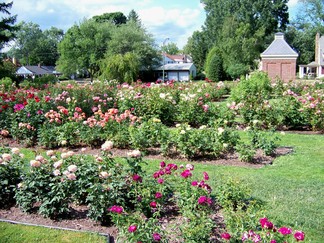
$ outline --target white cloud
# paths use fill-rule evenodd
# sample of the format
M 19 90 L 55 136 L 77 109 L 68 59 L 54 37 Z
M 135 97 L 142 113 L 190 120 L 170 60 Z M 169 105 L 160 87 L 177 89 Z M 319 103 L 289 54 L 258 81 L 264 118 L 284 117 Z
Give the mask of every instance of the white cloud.
M 63 29 L 65 31 L 74 24 L 79 22 L 84 18 L 88 18 L 108 12 L 123 12 L 126 16 L 133 9 L 138 13 L 139 17 L 149 33 L 152 33 L 158 44 L 161 39 L 169 37 L 171 42 L 175 42 L 181 49 L 194 30 L 199 30 L 204 20 L 204 10 L 199 0 L 195 3 L 183 1 L 168 3 L 168 0 L 161 1 L 151 0 L 90 0 L 49 0 L 45 1 L 39 0 L 15 0 L 13 6 L 12 13 L 18 15 L 18 21 L 32 22 L 40 25 L 40 28 L 47 29 L 53 26 Z
M 298 3 L 299 0 L 289 0 L 287 5 L 289 6 L 287 7 L 295 7 Z

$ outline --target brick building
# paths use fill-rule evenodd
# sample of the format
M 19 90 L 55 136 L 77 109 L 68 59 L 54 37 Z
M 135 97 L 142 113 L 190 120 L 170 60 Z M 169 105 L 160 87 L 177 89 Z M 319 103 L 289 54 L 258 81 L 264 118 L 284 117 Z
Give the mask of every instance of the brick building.
M 270 78 L 274 80 L 278 78 L 286 82 L 292 80 L 296 79 L 296 61 L 299 54 L 291 48 L 284 38 L 284 34 L 280 32 L 275 34 L 275 38 L 273 42 L 269 46 L 261 55 L 261 70 L 267 72 Z

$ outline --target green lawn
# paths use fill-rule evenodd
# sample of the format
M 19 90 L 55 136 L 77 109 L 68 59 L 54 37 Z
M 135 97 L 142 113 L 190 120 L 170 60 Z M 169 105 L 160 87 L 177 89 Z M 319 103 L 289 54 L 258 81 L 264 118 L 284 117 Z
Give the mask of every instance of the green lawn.
M 30 243 L 34 242 L 43 243 L 91 243 L 95 242 L 98 243 L 102 243 L 107 242 L 107 238 L 98 234 L 84 233 L 51 229 L 41 227 L 18 225 L 8 223 L 4 223 L 0 222 L 0 243 Z
M 287 226 L 302 230 L 306 233 L 305 242 L 324 242 L 324 143 L 324 135 L 308 135 L 288 134 L 281 136 L 280 145 L 293 147 L 294 152 L 288 155 L 278 157 L 272 164 L 259 169 L 240 167 L 211 165 L 200 163 L 195 163 L 195 169 L 198 174 L 204 171 L 208 172 L 210 176 L 210 184 L 215 186 L 220 182 L 220 178 L 229 177 L 237 178 L 249 184 L 254 196 L 267 202 L 267 217 L 276 224 L 280 226 Z M 28 233 L 35 232 L 35 228 L 27 228 L 14 225 L 4 224 L 0 224 L 0 236 L 1 242 L 33 242 L 37 241 L 44 242 L 48 239 L 58 238 L 58 242 L 101 242 L 91 239 L 97 235 L 77 234 L 84 237 L 79 239 L 73 235 L 69 236 L 64 233 L 59 237 L 60 233 L 55 230 L 43 229 L 43 233 L 36 231 L 36 233 Z M 149 161 L 147 169 L 151 172 L 157 169 L 159 161 Z M 49 234 L 54 234 L 52 237 L 46 238 Z M 27 241 L 23 241 L 28 236 Z M 44 238 L 45 241 L 39 241 Z

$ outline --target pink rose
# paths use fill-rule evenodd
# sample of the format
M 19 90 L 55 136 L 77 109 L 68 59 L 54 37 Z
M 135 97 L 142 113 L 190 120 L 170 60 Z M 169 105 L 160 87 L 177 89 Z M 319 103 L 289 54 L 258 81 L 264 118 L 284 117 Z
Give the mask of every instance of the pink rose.
M 104 171 L 100 172 L 99 176 L 100 178 L 104 178 L 104 179 L 108 177 L 109 176 L 108 172 Z
M 163 168 L 167 165 L 166 164 L 163 160 L 161 163 L 160 161 L 160 167 Z
M 191 174 L 190 170 L 186 169 L 188 170 L 184 170 L 181 174 L 181 175 L 183 178 L 187 178 L 192 176 L 192 172 Z
M 209 180 L 209 176 L 207 172 L 203 172 L 204 181 L 205 179 L 206 181 Z
M 71 173 L 67 174 L 68 181 L 69 180 L 76 180 L 76 175 L 74 173 Z
M 160 241 L 161 239 L 161 237 L 159 233 L 153 233 L 153 235 L 152 236 L 154 241 Z
M 198 186 L 198 182 L 196 181 L 194 181 L 190 184 L 193 186 Z
M 12 158 L 11 154 L 5 153 L 2 154 L 2 159 L 6 161 L 10 161 Z
M 150 207 L 155 208 L 156 208 L 157 204 L 155 201 L 153 201 L 150 203 Z
M 283 227 L 282 227 L 277 231 L 283 235 L 287 235 L 292 233 L 292 232 L 291 228 Z
M 137 226 L 135 225 L 131 225 L 130 227 L 129 225 L 128 231 L 131 233 L 136 231 L 137 230 Z
M 34 167 L 40 167 L 41 166 L 41 162 L 36 160 L 31 160 L 30 163 L 31 166 Z
M 134 174 L 132 178 L 133 178 L 134 181 L 138 182 L 142 182 L 142 177 L 136 174 Z
M 157 199 L 161 198 L 162 197 L 162 193 L 160 192 L 156 192 L 155 197 Z
M 304 232 L 300 231 L 296 231 L 294 235 L 294 238 L 298 241 L 304 241 L 305 236 Z
M 107 210 L 111 211 L 109 212 L 115 212 L 113 213 L 121 214 L 123 211 L 123 207 L 114 205 L 115 206 L 113 206 Z
M 164 183 L 164 179 L 163 178 L 160 178 L 156 181 L 160 184 L 163 184 Z
M 112 149 L 113 147 L 113 142 L 111 141 L 106 141 L 103 145 L 102 143 L 101 149 L 104 151 L 108 151 Z
M 77 170 L 77 166 L 75 165 L 71 165 L 68 167 L 68 171 L 72 173 L 76 172 Z
M 226 240 L 230 240 L 231 236 L 229 233 L 223 233 L 222 232 L 221 237 Z

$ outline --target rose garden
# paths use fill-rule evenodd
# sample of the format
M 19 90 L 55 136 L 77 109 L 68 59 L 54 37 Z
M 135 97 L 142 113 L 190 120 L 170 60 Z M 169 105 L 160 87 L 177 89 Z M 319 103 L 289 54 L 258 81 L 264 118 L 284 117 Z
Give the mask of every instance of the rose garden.
M 0 207 L 6 209 L 15 206 L 24 212 L 38 214 L 56 221 L 68 217 L 72 205 L 84 205 L 87 209 L 87 217 L 105 226 L 115 226 L 118 230 L 115 241 L 122 242 L 281 242 L 316 241 L 317 231 L 311 231 L 304 220 L 289 222 L 269 211 L 275 211 L 275 203 L 257 197 L 245 182 L 239 180 L 231 169 L 216 175 L 214 171 L 222 171 L 221 167 L 214 165 L 206 166 L 205 162 L 235 155 L 243 163 L 257 164 L 256 154 L 273 157 L 274 163 L 263 166 L 261 170 L 280 170 L 277 166 L 276 149 L 285 146 L 285 134 L 295 130 L 319 133 L 324 132 L 324 86 L 323 82 L 305 83 L 295 83 L 271 82 L 265 73 L 256 72 L 246 79 L 235 82 L 217 83 L 207 81 L 182 83 L 178 82 L 119 84 L 112 81 L 81 85 L 73 82 L 65 83 L 52 83 L 42 77 L 33 85 L 25 81 L 17 87 L 8 79 L 0 80 L 0 128 L 1 132 L 0 165 Z M 144 157 L 153 153 L 163 156 L 166 160 L 154 161 Z M 93 155 L 86 153 L 86 147 L 101 149 L 99 154 Z M 126 156 L 113 155 L 116 149 L 129 151 Z M 6 146 L 9 140 L 17 141 L 20 148 Z M 249 171 L 244 177 L 254 177 Z M 309 135 L 318 137 L 323 142 L 322 135 Z M 37 151 L 33 155 L 25 151 Z M 42 149 L 33 150 L 35 146 Z

